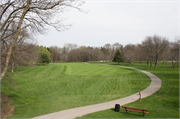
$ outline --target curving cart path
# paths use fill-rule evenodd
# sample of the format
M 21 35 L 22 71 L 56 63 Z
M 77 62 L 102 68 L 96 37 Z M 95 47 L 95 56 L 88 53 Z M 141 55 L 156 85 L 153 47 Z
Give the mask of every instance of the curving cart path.
M 97 104 L 81 107 L 74 108 L 60 111 L 36 117 L 32 118 L 33 119 L 73 119 L 77 117 L 81 117 L 81 116 L 95 112 L 112 108 L 116 105 L 114 104 L 118 104 L 122 105 L 133 102 L 139 99 L 137 97 L 137 92 L 136 94 L 131 95 L 123 98 L 107 102 L 103 103 Z M 140 71 L 148 75 L 149 76 L 151 80 L 151 84 L 145 89 L 141 91 L 141 98 L 144 98 L 151 95 L 160 89 L 162 83 L 161 79 L 151 73 L 147 72 L 148 71 L 140 70 L 135 68 L 122 66 L 118 66 L 120 67 L 132 69 Z

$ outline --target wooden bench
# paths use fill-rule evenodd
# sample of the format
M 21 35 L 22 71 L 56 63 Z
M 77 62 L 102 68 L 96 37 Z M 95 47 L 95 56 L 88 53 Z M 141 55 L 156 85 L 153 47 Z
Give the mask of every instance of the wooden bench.
M 133 107 L 122 106 L 122 109 L 126 110 L 126 115 L 127 113 L 127 111 L 132 111 L 139 112 L 143 113 L 143 117 L 144 117 L 144 113 L 149 113 L 148 110 L 148 109 L 137 108 Z

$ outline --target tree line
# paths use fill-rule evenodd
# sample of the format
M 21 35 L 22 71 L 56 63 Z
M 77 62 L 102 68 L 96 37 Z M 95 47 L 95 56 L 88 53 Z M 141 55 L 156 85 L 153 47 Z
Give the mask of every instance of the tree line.
M 77 44 L 73 44 L 69 43 L 65 44 L 64 47 L 53 46 L 49 47 L 37 46 L 36 45 L 25 42 L 20 42 L 15 45 L 14 44 L 12 55 L 10 59 L 9 66 L 13 67 L 12 68 L 11 72 L 13 72 L 13 68 L 15 64 L 18 66 L 18 64 L 24 64 L 31 65 L 31 66 L 38 63 L 61 62 L 81 62 L 96 61 L 109 62 L 114 61 L 119 63 L 124 61 L 129 63 L 129 65 L 131 65 L 133 60 L 134 61 L 138 61 L 142 64 L 142 61 L 146 61 L 148 66 L 152 67 L 152 63 L 154 63 L 156 68 L 158 61 L 162 61 L 167 64 L 168 61 L 171 61 L 174 69 L 175 66 L 179 64 L 179 47 L 180 41 L 179 36 L 175 38 L 174 42 L 169 42 L 167 38 L 158 36 L 159 35 L 155 35 L 153 36 L 149 36 L 144 39 L 141 44 L 128 44 L 124 46 L 118 43 L 110 44 L 106 44 L 101 47 L 79 46 Z M 7 53 L 6 48 L 1 41 L 1 66 L 4 66 L 6 51 Z
M 56 46 L 52 46 L 48 48 L 50 53 L 51 53 L 51 62 L 82 62 L 95 61 L 112 62 L 110 61 L 122 62 L 124 61 L 129 63 L 130 67 L 132 63 L 132 61 L 137 61 L 141 63 L 143 62 L 141 61 L 146 61 L 148 66 L 152 67 L 153 62 L 155 65 L 154 69 L 155 68 L 156 70 L 158 61 L 163 61 L 167 66 L 167 62 L 171 61 L 174 69 L 176 65 L 179 65 L 179 52 L 180 38 L 179 36 L 175 37 L 174 41 L 170 42 L 166 37 L 162 37 L 158 35 L 153 35 L 155 36 L 148 36 L 143 40 L 141 44 L 128 44 L 124 46 L 122 44 L 118 43 L 110 44 L 106 44 L 101 47 L 80 46 L 79 48 L 77 44 L 66 44 L 61 48 Z
M 175 42 L 169 42 L 169 40 L 165 37 L 157 36 L 159 35 L 149 36 L 145 37 L 141 44 L 128 44 L 124 46 L 119 43 L 110 44 L 106 44 L 100 47 L 83 46 L 79 46 L 76 44 L 67 43 L 62 47 L 54 46 L 46 47 L 35 45 L 35 43 L 28 43 L 30 42 L 25 40 L 25 38 L 29 35 L 25 36 L 16 43 L 13 47 L 12 53 L 10 58 L 9 65 L 11 68 L 10 70 L 12 73 L 15 65 L 18 71 L 18 65 L 29 65 L 31 66 L 36 65 L 39 63 L 47 63 L 52 62 L 50 63 L 57 62 L 87 62 L 91 61 L 106 62 L 113 62 L 111 61 L 118 62 L 127 62 L 131 66 L 132 62 L 135 61 L 142 63 L 144 61 L 146 61 L 148 66 L 152 67 L 153 62 L 155 65 L 154 69 L 156 69 L 158 61 L 163 61 L 167 66 L 167 62 L 172 61 L 173 71 L 175 67 L 179 65 L 179 53 L 180 37 L 176 37 L 174 41 Z M 1 40 L 1 67 L 5 67 L 5 57 L 7 54 L 7 48 L 5 44 Z

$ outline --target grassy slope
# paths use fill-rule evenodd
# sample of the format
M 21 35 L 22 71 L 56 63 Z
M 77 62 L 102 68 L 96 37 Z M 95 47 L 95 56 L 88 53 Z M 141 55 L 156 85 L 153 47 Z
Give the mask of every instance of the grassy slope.
M 126 69 L 117 67 L 97 65 L 93 65 L 81 63 L 54 63 L 47 66 L 27 67 L 23 70 L 14 73 L 13 81 L 5 80 L 2 81 L 2 94 L 6 94 L 13 98 L 13 103 L 15 106 L 15 114 L 10 118 L 28 118 L 58 111 L 71 108 L 76 107 L 104 102 L 119 98 L 124 97 L 128 95 L 136 93 L 141 90 L 147 87 L 150 83 L 149 77 L 142 73 L 134 70 Z
M 179 68 L 176 68 L 175 71 L 172 71 L 172 65 L 169 63 L 168 67 L 161 63 L 157 68 L 155 71 L 154 68 L 147 67 L 146 64 L 146 63 L 141 64 L 139 63 L 133 63 L 132 67 L 134 67 L 140 69 L 145 70 L 154 74 L 159 77 L 162 81 L 162 86 L 159 91 L 152 95 L 143 99 L 142 98 L 142 102 L 138 101 L 131 103 L 125 105 L 134 107 L 145 108 L 149 110 L 149 114 L 145 114 L 145 118 L 179 118 Z M 129 114 L 125 114 L 125 112 L 121 107 L 120 112 L 120 113 L 115 112 L 113 107 L 113 109 L 110 109 L 98 112 L 83 116 L 82 118 L 141 118 L 142 114 L 135 112 L 129 112 Z M 123 65 L 128 66 L 128 64 L 126 63 L 122 63 L 119 65 Z M 109 64 L 115 65 L 115 63 L 106 63 Z

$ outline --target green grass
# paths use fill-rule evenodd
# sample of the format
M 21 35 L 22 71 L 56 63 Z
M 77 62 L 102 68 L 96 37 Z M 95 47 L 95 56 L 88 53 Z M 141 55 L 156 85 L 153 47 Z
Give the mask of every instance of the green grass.
M 138 92 L 146 88 L 150 83 L 150 78 L 146 75 L 138 71 L 118 67 L 110 66 L 97 65 L 81 63 L 53 63 L 46 66 L 27 67 L 23 67 L 23 70 L 17 71 L 14 74 L 10 79 L 6 77 L 2 80 L 1 91 L 2 94 L 9 95 L 9 97 L 13 99 L 13 105 L 15 105 L 15 109 L 14 114 L 9 118 L 29 118 L 46 114 L 66 109 L 88 105 L 95 104 L 112 100 L 124 97 Z
M 154 74 L 159 77 L 162 81 L 162 86 L 159 91 L 158 91 L 154 94 L 148 97 L 142 99 L 142 101 L 136 101 L 125 105 L 128 106 L 140 108 L 145 108 L 149 110 L 149 114 L 145 114 L 145 117 L 143 118 L 179 118 L 179 69 L 177 66 L 174 72 L 172 66 L 169 62 L 168 66 L 165 66 L 165 64 L 161 63 L 158 66 L 156 70 L 154 70 L 154 66 L 151 68 L 146 65 L 146 63 L 141 64 L 139 63 L 133 63 L 132 66 L 133 67 L 140 69 L 145 70 Z M 126 111 L 122 110 L 122 108 L 120 108 L 120 112 L 116 112 L 115 113 L 114 108 L 106 110 L 97 112 L 82 116 L 81 118 L 142 118 L 142 113 L 134 112 L 130 112 L 127 114 L 126 115 Z M 114 66 L 118 64 L 116 63 L 90 63 L 93 64 L 109 64 Z M 129 64 L 127 63 L 120 63 L 121 66 L 129 66 Z

